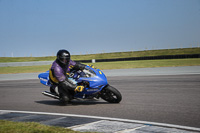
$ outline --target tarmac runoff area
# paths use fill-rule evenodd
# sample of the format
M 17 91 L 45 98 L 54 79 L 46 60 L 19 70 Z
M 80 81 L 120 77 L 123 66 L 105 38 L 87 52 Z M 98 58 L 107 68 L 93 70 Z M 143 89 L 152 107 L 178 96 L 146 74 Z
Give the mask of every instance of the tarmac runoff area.
M 107 117 L 90 116 L 86 115 L 68 114 L 55 113 L 39 112 L 20 111 L 6 110 L 0 110 L 0 119 L 15 121 L 27 121 L 38 122 L 42 124 L 50 125 L 55 126 L 59 126 L 72 129 L 72 130 L 84 132 L 103 132 L 108 133 L 106 132 L 125 133 L 146 133 L 150 132 L 167 133 L 165 132 L 187 133 L 200 132 L 200 128 L 196 128 L 192 127 L 176 125 L 171 124 L 159 123 L 145 121 L 141 121 L 126 119 L 111 118 Z M 200 66 L 194 66 L 190 67 L 175 67 L 153 68 L 145 68 L 131 69 L 109 70 L 103 70 L 106 76 L 140 76 L 163 75 L 171 75 L 194 74 L 200 74 Z M 14 80 L 33 79 L 37 79 L 38 73 L 33 73 L 29 74 L 0 74 L 0 81 L 7 80 Z

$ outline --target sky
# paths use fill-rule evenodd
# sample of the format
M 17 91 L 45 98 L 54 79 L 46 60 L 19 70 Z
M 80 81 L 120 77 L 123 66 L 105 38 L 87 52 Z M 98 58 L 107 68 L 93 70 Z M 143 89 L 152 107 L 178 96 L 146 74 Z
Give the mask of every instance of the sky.
M 101 53 L 115 52 L 136 51 L 163 49 L 183 48 L 194 47 L 200 47 L 200 0 L 0 0 L 0 57 L 28 57 L 55 56 L 59 49 L 66 49 L 73 55 L 77 55 Z

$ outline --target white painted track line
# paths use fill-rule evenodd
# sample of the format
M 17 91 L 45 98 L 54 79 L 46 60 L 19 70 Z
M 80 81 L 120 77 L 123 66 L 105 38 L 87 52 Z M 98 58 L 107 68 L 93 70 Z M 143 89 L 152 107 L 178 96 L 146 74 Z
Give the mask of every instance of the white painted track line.
M 99 119 L 104 120 L 113 121 L 124 122 L 140 124 L 149 125 L 165 127 L 169 128 L 173 128 L 185 130 L 200 132 L 200 128 L 191 127 L 185 126 L 176 125 L 163 123 L 150 122 L 146 121 L 132 120 L 128 119 L 114 118 L 107 117 L 93 116 L 85 115 L 69 114 L 57 113 L 41 112 L 24 111 L 7 110 L 0 110 L 0 114 L 7 113 L 23 113 L 32 114 L 49 115 L 66 116 L 74 117 L 89 118 Z

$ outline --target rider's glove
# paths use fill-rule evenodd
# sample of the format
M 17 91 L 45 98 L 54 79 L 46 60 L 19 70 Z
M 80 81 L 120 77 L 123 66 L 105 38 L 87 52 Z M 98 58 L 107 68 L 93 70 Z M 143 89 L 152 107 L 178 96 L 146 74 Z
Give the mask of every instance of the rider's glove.
M 74 91 L 77 92 L 82 92 L 84 90 L 84 86 L 77 86 Z
M 75 70 L 83 70 L 84 69 L 86 65 L 82 64 L 78 62 L 77 62 L 73 68 Z

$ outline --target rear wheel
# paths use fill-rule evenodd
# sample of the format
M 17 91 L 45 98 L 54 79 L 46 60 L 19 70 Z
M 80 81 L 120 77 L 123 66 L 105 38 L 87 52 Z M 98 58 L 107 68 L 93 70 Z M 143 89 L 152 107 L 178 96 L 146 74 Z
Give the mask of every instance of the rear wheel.
M 101 94 L 101 98 L 110 103 L 119 103 L 122 99 L 121 93 L 115 88 L 109 85 L 107 86 L 106 87 L 102 89 Z

